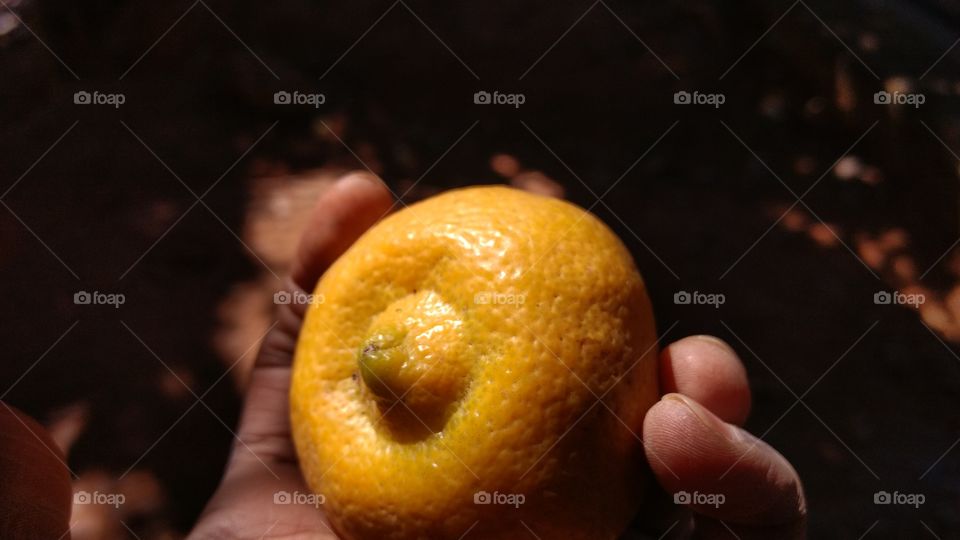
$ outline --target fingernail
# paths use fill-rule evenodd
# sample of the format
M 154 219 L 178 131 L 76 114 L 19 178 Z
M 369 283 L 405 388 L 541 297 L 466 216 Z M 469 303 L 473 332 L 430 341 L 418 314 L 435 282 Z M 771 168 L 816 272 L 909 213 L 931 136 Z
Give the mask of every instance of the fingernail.
M 349 173 L 341 177 L 337 182 L 338 185 L 345 185 L 355 183 L 362 183 L 379 185 L 384 184 L 382 180 L 374 174 L 362 171 L 358 171 Z
M 723 350 L 725 352 L 737 356 L 736 351 L 726 342 L 714 336 L 713 335 L 698 335 L 692 336 L 692 338 L 711 345 Z
M 739 439 L 738 434 L 739 430 L 732 426 L 724 422 L 719 418 L 694 400 L 688 397 L 678 393 L 670 393 L 662 396 L 661 401 L 668 401 L 680 404 L 684 406 L 707 428 L 727 440 L 735 441 Z

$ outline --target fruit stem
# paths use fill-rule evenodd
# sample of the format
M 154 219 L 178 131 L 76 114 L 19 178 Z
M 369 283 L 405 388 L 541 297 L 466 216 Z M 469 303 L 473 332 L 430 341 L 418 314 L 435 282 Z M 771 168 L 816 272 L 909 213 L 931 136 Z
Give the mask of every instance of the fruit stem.
M 409 390 L 403 380 L 402 370 L 408 359 L 407 355 L 402 343 L 403 339 L 394 333 L 379 333 L 370 337 L 363 345 L 358 356 L 359 372 L 365 384 L 375 396 L 384 401 L 392 403 L 398 400 Z

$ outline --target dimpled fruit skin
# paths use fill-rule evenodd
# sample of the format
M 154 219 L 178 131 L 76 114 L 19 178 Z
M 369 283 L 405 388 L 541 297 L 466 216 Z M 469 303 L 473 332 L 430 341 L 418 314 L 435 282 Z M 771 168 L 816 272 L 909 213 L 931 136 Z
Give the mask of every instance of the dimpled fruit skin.
M 657 400 L 655 324 L 645 287 L 628 251 L 614 234 L 593 215 L 569 203 L 504 187 L 474 187 L 447 192 L 399 211 L 367 231 L 322 277 L 301 332 L 294 363 L 291 405 L 293 432 L 301 468 L 312 491 L 325 496 L 324 508 L 338 534 L 348 539 L 457 539 L 469 530 L 469 538 L 534 538 L 594 539 L 617 537 L 626 528 L 641 502 L 647 470 L 639 439 L 644 412 Z M 449 407 L 430 428 L 412 416 L 404 400 L 388 404 L 377 400 L 358 375 L 358 355 L 373 325 L 386 310 L 401 311 L 412 330 L 411 362 L 452 362 L 467 366 Z M 457 377 L 434 376 L 427 370 L 423 382 L 443 391 Z M 493 504 L 475 504 L 479 491 L 497 495 Z M 421 318 L 416 311 L 437 304 L 444 308 Z M 424 320 L 435 321 L 436 332 L 423 331 Z

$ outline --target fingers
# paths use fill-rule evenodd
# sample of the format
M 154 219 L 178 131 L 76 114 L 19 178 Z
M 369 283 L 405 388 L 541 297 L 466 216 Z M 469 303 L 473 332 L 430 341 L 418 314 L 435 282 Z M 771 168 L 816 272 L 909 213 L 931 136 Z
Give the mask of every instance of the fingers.
M 283 287 L 289 298 L 302 299 L 312 292 L 321 275 L 357 238 L 378 220 L 388 213 L 392 205 L 390 192 L 379 178 L 367 173 L 357 172 L 344 176 L 320 197 L 315 204 L 300 242 L 291 277 L 285 280 Z M 303 317 L 309 304 L 295 301 L 277 306 L 277 325 L 264 339 L 255 364 L 255 368 L 264 367 L 290 366 Z
M 680 340 L 666 347 L 660 354 L 660 385 L 663 393 L 681 393 L 694 399 L 726 422 L 742 425 L 749 414 L 751 398 L 746 371 L 733 349 L 723 341 L 711 336 L 692 336 Z
M 238 530 L 266 530 L 274 535 L 319 537 L 317 531 L 329 530 L 323 514 L 311 506 L 274 504 L 273 494 L 281 492 L 307 491 L 296 465 L 296 457 L 291 438 L 288 405 L 292 361 L 299 332 L 308 303 L 291 302 L 278 306 L 276 324 L 264 338 L 251 375 L 237 436 L 224 478 L 191 538 L 236 536 Z M 367 173 L 353 173 L 342 178 L 319 198 L 308 220 L 291 276 L 283 285 L 290 298 L 305 298 L 306 292 L 312 292 L 321 275 L 364 231 L 391 210 L 391 198 L 388 190 L 379 179 Z
M 319 198 L 307 226 L 299 247 L 297 259 L 294 264 L 292 275 L 294 283 L 302 289 L 311 292 L 323 272 L 366 230 L 389 212 L 393 204 L 390 192 L 379 178 L 367 172 L 355 172 L 345 176 Z
M 658 482 L 671 494 L 681 494 L 680 502 L 688 505 L 696 514 L 697 530 L 705 537 L 729 535 L 728 526 L 743 536 L 776 534 L 780 537 L 801 535 L 806 509 L 800 480 L 788 461 L 768 445 L 737 426 L 743 424 L 750 410 L 751 398 L 746 372 L 736 353 L 725 342 L 710 336 L 690 336 L 666 347 L 660 354 L 660 384 L 665 395 L 647 414 L 644 421 L 644 437 L 647 456 Z
M 308 304 L 303 302 L 289 302 L 291 303 L 277 305 L 275 311 L 276 320 L 275 325 L 264 337 L 254 364 L 254 376 L 258 368 L 281 367 L 290 367 L 300 329 Z M 307 299 L 306 292 L 292 282 L 291 278 L 287 277 L 281 290 L 290 294 L 290 298 Z
M 290 438 L 288 411 L 288 395 L 290 383 L 290 369 L 301 324 L 308 304 L 299 301 L 278 306 L 276 326 L 265 336 L 255 363 L 248 388 L 233 457 L 234 463 L 254 463 L 259 468 L 263 461 L 279 463 L 293 462 L 295 458 Z M 378 178 L 366 173 L 352 173 L 341 179 L 318 199 L 300 244 L 292 278 L 287 280 L 285 287 L 291 298 L 304 298 L 305 292 L 312 292 L 316 282 L 329 265 L 338 257 L 368 228 L 389 211 L 391 204 L 389 191 Z
M 689 506 L 694 512 L 746 528 L 783 526 L 793 528 L 802 522 L 806 511 L 802 487 L 796 472 L 785 458 L 768 445 L 737 426 L 728 423 L 688 396 L 671 393 L 664 396 L 647 414 L 644 421 L 644 439 L 648 460 L 660 484 L 670 493 L 687 495 L 677 501 Z
M 4 538 L 17 539 L 40 538 L 62 538 L 68 530 L 71 507 L 71 483 L 69 473 L 58 448 L 46 430 L 31 418 L 0 402 L 0 478 L 5 479 L 0 485 L 0 528 Z

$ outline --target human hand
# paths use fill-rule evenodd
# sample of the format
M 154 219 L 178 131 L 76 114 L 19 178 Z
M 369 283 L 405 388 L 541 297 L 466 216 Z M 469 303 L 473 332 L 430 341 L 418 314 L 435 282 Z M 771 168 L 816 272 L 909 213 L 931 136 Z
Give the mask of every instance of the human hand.
M 292 501 L 293 494 L 310 494 L 301 474 L 292 440 L 288 403 L 293 356 L 298 336 L 308 305 L 299 301 L 278 305 L 278 324 L 265 336 L 252 370 L 238 430 L 222 481 L 190 535 L 189 539 L 224 538 L 235 539 L 288 538 L 335 539 L 324 513 L 312 504 L 275 504 Z M 283 287 L 294 299 L 312 291 L 322 274 L 363 232 L 391 210 L 392 204 L 390 193 L 379 179 L 364 173 L 354 173 L 342 178 L 318 199 L 301 240 L 291 276 Z
M 678 537 L 791 539 L 805 537 L 806 504 L 799 476 L 786 459 L 770 446 L 741 428 L 750 410 L 751 397 L 745 370 L 736 353 L 724 342 L 712 336 L 690 336 L 669 345 L 661 352 L 659 360 L 660 387 L 664 395 L 645 415 L 642 437 L 648 461 L 660 486 L 671 496 L 671 502 L 695 503 L 693 494 L 701 494 L 701 504 L 684 504 L 690 511 L 665 527 L 675 527 Z
M 648 412 L 644 424 L 645 449 L 656 478 L 668 493 L 681 491 L 724 494 L 727 502 L 719 508 L 694 505 L 692 526 L 698 535 L 728 534 L 726 527 L 744 534 L 764 532 L 769 538 L 801 533 L 804 502 L 798 476 L 783 457 L 739 428 L 749 411 L 750 396 L 745 373 L 733 350 L 718 340 L 699 336 L 684 339 L 667 347 L 660 356 L 661 388 L 668 394 Z M 323 512 L 310 504 L 275 504 L 275 494 L 310 493 L 300 474 L 291 437 L 288 403 L 292 359 L 307 304 L 294 303 L 279 305 L 279 322 L 264 340 L 252 372 L 236 440 L 221 484 L 189 538 L 336 538 Z M 320 198 L 311 216 L 286 288 L 293 296 L 312 291 L 323 272 L 366 230 L 393 207 L 389 192 L 378 179 L 363 172 L 346 176 Z

